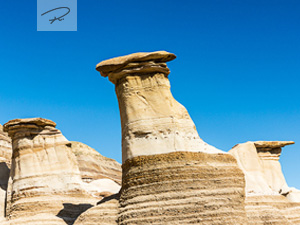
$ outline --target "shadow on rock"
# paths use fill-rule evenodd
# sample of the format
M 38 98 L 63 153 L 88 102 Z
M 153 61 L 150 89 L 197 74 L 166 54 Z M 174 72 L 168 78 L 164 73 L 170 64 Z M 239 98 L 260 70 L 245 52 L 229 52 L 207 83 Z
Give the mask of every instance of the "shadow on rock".
M 61 210 L 56 216 L 63 219 L 68 225 L 73 225 L 76 219 L 84 212 L 90 208 L 94 206 L 90 204 L 79 204 L 63 203 L 64 209 Z
M 8 166 L 7 167 L 7 163 L 3 162 L 1 162 L 0 165 L 0 188 L 5 191 L 7 190 L 7 187 L 9 178 L 10 170 Z

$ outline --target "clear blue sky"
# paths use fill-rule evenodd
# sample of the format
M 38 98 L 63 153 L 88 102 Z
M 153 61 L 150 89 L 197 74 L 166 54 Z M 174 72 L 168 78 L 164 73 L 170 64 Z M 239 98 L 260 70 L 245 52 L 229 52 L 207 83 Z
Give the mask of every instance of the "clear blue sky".
M 16 1 L 0 1 L 0 59 L 1 77 L 0 100 L 0 124 L 15 118 L 42 117 L 55 121 L 58 127 L 69 140 L 81 141 L 98 150 L 101 154 L 121 161 L 121 141 L 119 111 L 113 85 L 95 70 L 95 65 L 104 59 L 140 51 L 166 50 L 176 54 L 178 58 L 168 64 L 171 70 L 170 79 L 173 96 L 187 108 L 196 125 L 200 136 L 207 142 L 223 150 L 227 151 L 237 143 L 259 140 L 294 140 L 296 145 L 285 147 L 280 161 L 289 185 L 300 188 L 300 90 L 300 1 L 296 0 L 267 1 L 255 0 L 199 1 L 195 0 L 127 1 L 78 0 L 78 32 L 36 32 L 36 1 L 14 0 Z

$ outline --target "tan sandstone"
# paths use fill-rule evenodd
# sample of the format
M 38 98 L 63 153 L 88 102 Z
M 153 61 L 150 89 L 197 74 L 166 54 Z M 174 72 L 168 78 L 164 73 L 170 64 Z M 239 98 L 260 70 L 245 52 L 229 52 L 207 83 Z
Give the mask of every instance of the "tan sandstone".
M 174 54 L 163 51 L 146 53 L 137 53 L 104 61 L 98 64 L 96 68 L 101 74 L 115 84 L 115 88 L 119 103 L 122 131 L 122 154 L 123 164 L 122 189 L 120 195 L 118 217 L 115 224 L 186 224 L 190 223 L 197 224 L 246 224 L 246 217 L 244 203 L 245 198 L 244 187 L 244 175 L 238 167 L 234 157 L 205 143 L 199 136 L 193 122 L 184 106 L 177 102 L 173 97 L 170 91 L 170 84 L 168 78 L 169 71 L 166 62 L 175 58 Z
M 237 160 L 240 167 L 244 172 L 246 180 L 246 208 L 249 224 L 257 225 L 270 224 L 279 225 L 300 224 L 300 201 L 297 197 L 299 192 L 298 190 L 289 188 L 284 177 L 279 160 L 282 150 L 281 148 L 287 145 L 294 144 L 294 142 L 288 141 L 259 141 L 255 142 L 247 142 L 242 144 L 238 144 L 229 151 Z
M 80 173 L 76 159 L 72 151 L 71 144 L 62 134 L 59 130 L 55 128 L 56 124 L 52 121 L 40 118 L 34 118 L 30 119 L 18 119 L 10 121 L 4 125 L 4 130 L 7 131 L 12 140 L 13 154 L 9 185 L 7 191 L 7 217 L 12 224 L 20 224 L 16 221 L 23 221 L 23 224 L 55 224 L 55 222 L 48 223 L 50 221 L 65 221 L 64 224 L 70 224 L 83 212 L 94 205 L 100 199 L 92 198 L 83 188 Z M 56 220 L 51 219 L 51 217 L 56 218 Z M 41 216 L 46 214 L 50 216 Z
M 82 181 L 89 183 L 101 179 L 109 179 L 114 181 L 119 184 L 121 184 L 122 174 L 121 164 L 114 160 L 101 155 L 101 154 L 94 149 L 82 143 L 72 141 L 71 146 L 72 150 L 76 157 L 81 175 Z
M 6 195 L 10 170 L 11 160 L 12 153 L 11 140 L 8 136 L 3 130 L 3 128 L 1 124 L 0 127 L 0 222 L 4 220 L 5 216 Z

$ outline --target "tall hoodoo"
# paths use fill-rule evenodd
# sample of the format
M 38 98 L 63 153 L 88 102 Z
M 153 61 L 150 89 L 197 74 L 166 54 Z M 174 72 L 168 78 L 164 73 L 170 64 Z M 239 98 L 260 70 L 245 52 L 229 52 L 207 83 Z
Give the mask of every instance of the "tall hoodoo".
M 173 97 L 170 90 L 170 83 L 168 79 L 169 69 L 165 63 L 176 58 L 174 54 L 163 51 L 148 53 L 137 53 L 104 61 L 97 65 L 97 69 L 103 77 L 108 77 L 110 81 L 116 85 L 116 93 L 118 98 L 121 116 L 122 134 L 122 144 L 123 164 L 126 160 L 137 156 L 148 155 L 153 155 L 178 151 L 189 151 L 213 153 L 221 153 L 223 152 L 207 144 L 200 139 L 193 122 L 184 106 L 177 102 Z
M 56 124 L 52 121 L 40 118 L 35 118 L 31 119 L 20 119 L 12 120 L 4 125 L 4 130 L 7 131 L 12 140 L 13 152 L 9 186 L 7 193 L 7 215 L 9 219 L 14 219 L 22 217 L 27 218 L 46 212 L 50 215 L 54 216 L 58 216 L 69 222 L 75 219 L 74 217 L 80 208 L 80 203 L 89 203 L 89 199 L 81 187 L 81 178 L 77 163 L 76 158 L 72 151 L 70 143 L 62 134 L 59 130 L 55 128 Z M 50 219 L 45 217 L 45 221 Z
M 163 51 L 145 53 L 137 53 L 104 61 L 98 64 L 96 68 L 104 77 L 108 77 L 111 82 L 115 84 L 115 88 L 119 103 L 122 129 L 122 142 L 123 174 L 119 213 L 116 224 L 183 224 L 192 223 L 215 224 L 245 224 L 244 195 L 244 176 L 233 157 L 207 144 L 199 137 L 194 124 L 186 109 L 174 99 L 171 93 L 168 77 L 170 71 L 165 63 L 176 58 L 174 54 Z

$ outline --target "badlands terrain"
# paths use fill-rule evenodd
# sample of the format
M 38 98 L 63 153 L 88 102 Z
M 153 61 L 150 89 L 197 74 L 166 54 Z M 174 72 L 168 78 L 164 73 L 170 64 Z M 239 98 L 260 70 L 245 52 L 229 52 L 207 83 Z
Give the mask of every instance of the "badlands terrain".
M 168 77 L 170 72 L 166 63 L 176 58 L 174 54 L 163 51 L 144 53 L 136 53 L 103 61 L 96 66 L 96 70 L 114 84 L 120 110 L 122 134 L 122 165 L 112 159 L 107 158 L 85 144 L 67 140 L 53 121 L 41 118 L 13 119 L 0 127 L 0 225 L 119 225 L 170 224 L 237 225 L 254 224 L 263 225 L 267 224 L 282 225 L 300 224 L 300 191 L 287 185 L 279 160 L 283 148 L 295 143 L 291 141 L 262 141 L 239 143 L 228 152 L 217 149 L 201 139 L 192 120 L 184 106 L 173 98 Z

